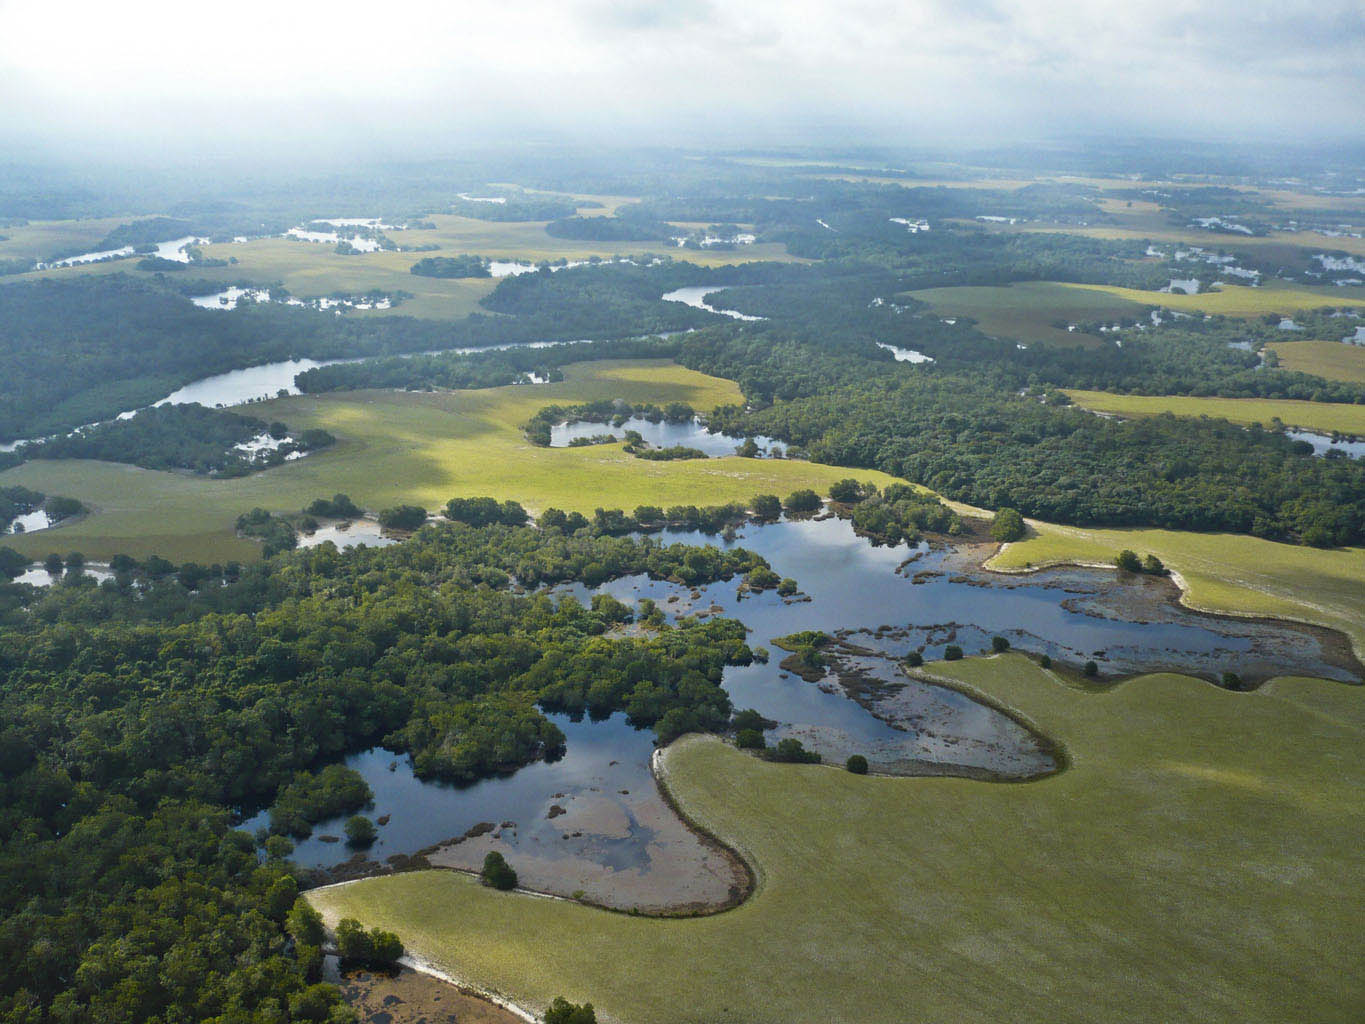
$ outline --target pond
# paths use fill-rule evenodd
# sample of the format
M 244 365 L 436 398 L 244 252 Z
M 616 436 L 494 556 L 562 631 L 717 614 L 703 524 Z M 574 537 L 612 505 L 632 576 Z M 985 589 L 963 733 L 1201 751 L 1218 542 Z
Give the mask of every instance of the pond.
M 53 575 L 39 563 L 34 563 L 11 582 L 27 584 L 39 587 L 50 587 L 56 580 Z M 78 574 L 89 577 L 99 582 L 114 578 L 114 574 L 107 564 L 99 563 L 86 563 Z M 67 577 L 71 575 L 70 571 L 59 574 L 57 578 Z
M 669 617 L 731 615 L 747 624 L 750 645 L 771 650 L 769 663 L 726 668 L 723 682 L 736 708 L 754 708 L 777 723 L 767 738 L 795 737 L 836 764 L 855 752 L 869 757 L 875 771 L 1027 779 L 1056 768 L 1051 747 L 1018 721 L 957 691 L 903 675 L 899 660 L 916 649 L 931 661 L 955 643 L 969 655 L 989 650 L 992 636 L 1005 636 L 1014 647 L 1076 664 L 1094 658 L 1107 676 L 1167 669 L 1213 676 L 1232 670 L 1251 680 L 1288 672 L 1355 681 L 1358 670 L 1342 637 L 1288 623 L 1229 619 L 1188 611 L 1173 603 L 1174 587 L 1168 580 L 1083 569 L 1057 569 L 1015 578 L 977 569 L 984 547 L 872 546 L 841 519 L 823 518 L 745 526 L 732 541 L 685 531 L 665 531 L 661 543 L 741 545 L 764 555 L 779 574 L 797 578 L 803 594 L 784 599 L 775 593 L 741 594 L 735 580 L 692 589 L 633 575 L 592 589 L 578 583 L 550 588 L 560 600 L 609 593 L 628 603 L 652 597 Z M 461 788 L 417 781 L 405 756 L 378 747 L 348 758 L 376 793 L 371 819 L 387 818 L 376 845 L 334 876 L 382 870 L 385 858 L 424 851 L 433 865 L 475 870 L 494 848 L 509 858 L 525 886 L 629 909 L 722 906 L 744 887 L 741 866 L 684 829 L 656 791 L 650 772 L 652 734 L 634 729 L 618 714 L 600 722 L 550 715 L 567 736 L 566 757 Z M 783 669 L 774 639 L 805 628 L 829 632 L 826 675 L 813 683 Z M 340 840 L 343 818 L 321 823 L 294 855 L 305 866 L 326 869 L 358 856 Z M 268 820 L 259 813 L 243 827 L 258 828 Z
M 1365 457 L 1365 440 L 1350 438 L 1334 438 L 1330 435 L 1298 429 L 1287 429 L 1284 434 L 1292 440 L 1307 442 L 1313 446 L 1314 454 L 1324 456 L 1332 451 L 1340 452 L 1349 458 L 1358 458 Z
M 933 358 L 916 350 L 900 347 L 885 343 L 877 342 L 877 346 L 892 353 L 896 361 L 903 361 L 918 364 L 934 362 Z
M 4 531 L 12 534 L 31 533 L 47 529 L 53 525 L 52 521 L 44 509 L 39 508 L 27 513 L 16 516 Z
M 765 317 L 744 314 L 735 310 L 718 308 L 710 305 L 705 301 L 706 296 L 738 286 L 721 284 L 717 285 L 684 287 L 661 295 L 661 301 L 680 302 L 696 308 L 744 321 L 763 321 Z
M 298 548 L 315 547 L 329 540 L 342 549 L 363 544 L 370 547 L 384 547 L 398 543 L 398 539 L 384 533 L 378 522 L 368 519 L 351 520 L 330 520 L 322 522 L 313 533 L 299 533 Z
M 699 449 L 711 457 L 735 456 L 737 447 L 743 443 L 744 438 L 711 431 L 698 419 L 682 422 L 653 422 L 640 416 L 632 416 L 617 426 L 611 423 L 582 421 L 567 422 L 551 426 L 551 448 L 569 448 L 571 440 L 609 434 L 622 441 L 627 430 L 638 431 L 647 443 L 654 447 L 665 448 L 680 446 Z M 774 441 L 770 438 L 757 435 L 754 439 L 763 454 L 767 454 Z

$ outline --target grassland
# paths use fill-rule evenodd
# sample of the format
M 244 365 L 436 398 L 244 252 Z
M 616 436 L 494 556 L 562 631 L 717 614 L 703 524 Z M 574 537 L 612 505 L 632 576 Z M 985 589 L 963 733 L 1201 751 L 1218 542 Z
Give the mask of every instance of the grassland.
M 1218 290 L 1194 295 L 1172 294 L 1106 285 L 1074 284 L 1062 285 L 1068 289 L 1097 292 L 1140 305 L 1157 305 L 1182 312 L 1203 313 L 1236 317 L 1253 317 L 1273 313 L 1288 314 L 1298 310 L 1328 307 L 1365 307 L 1365 298 L 1360 298 L 1360 289 L 1313 289 L 1270 281 L 1258 288 L 1235 285 L 1222 285 Z
M 457 976 L 538 1009 L 556 994 L 593 1002 L 604 1019 L 645 1024 L 680 1022 L 981 1022 L 1358 1021 L 1364 1004 L 1357 953 L 1362 855 L 1365 703 L 1359 690 L 1322 681 L 1278 679 L 1254 694 L 1233 694 L 1181 676 L 1139 677 L 1108 693 L 1084 693 L 1019 655 L 931 666 L 940 678 L 1008 705 L 1066 745 L 1071 764 L 1059 775 L 1029 784 L 853 776 L 840 770 L 766 764 L 711 739 L 687 738 L 669 749 L 663 761 L 671 789 L 686 810 L 735 845 L 756 867 L 761 884 L 753 898 L 736 910 L 701 920 L 651 920 L 484 889 L 468 877 L 436 872 L 398 875 L 315 892 L 310 897 L 333 924 L 341 914 L 397 931 L 411 949 Z
M 19 259 L 43 260 L 59 253 L 89 251 L 110 232 L 129 218 L 107 218 L 72 220 L 34 221 L 24 225 L 0 228 L 0 232 L 5 238 L 0 244 L 0 260 Z
M 14 547 L 32 556 L 75 550 L 101 560 L 121 551 L 139 558 L 155 552 L 176 561 L 190 559 L 204 563 L 256 557 L 257 546 L 234 536 L 235 516 L 257 505 L 278 512 L 296 512 L 315 497 L 344 492 L 371 511 L 407 502 L 435 509 L 456 495 L 486 495 L 519 501 L 535 511 L 551 506 L 590 513 L 597 507 L 633 509 L 636 505 L 712 504 L 811 487 L 823 493 L 831 482 L 851 475 L 885 484 L 888 476 L 802 462 L 730 458 L 671 462 L 636 460 L 617 445 L 567 449 L 534 448 L 519 429 L 541 407 L 614 397 L 636 402 L 686 401 L 702 411 L 741 400 L 736 385 L 661 361 L 579 363 L 566 369 L 566 381 L 558 384 L 423 394 L 376 391 L 284 399 L 252 406 L 251 413 L 301 429 L 316 426 L 332 431 L 339 443 L 324 452 L 237 480 L 216 480 L 91 461 L 34 461 L 0 474 L 0 485 L 21 484 L 49 493 L 75 496 L 95 508 L 89 516 L 53 530 L 5 539 Z
M 1287 425 L 1324 433 L 1365 434 L 1365 405 L 1270 399 L 1246 399 L 1211 397 L 1123 395 L 1097 391 L 1067 390 L 1067 394 L 1082 408 L 1128 417 L 1151 416 L 1169 412 L 1179 416 L 1220 418 L 1244 425 L 1255 423 L 1269 426 L 1272 419 L 1279 418 Z
M 544 232 L 545 222 L 497 222 L 450 215 L 433 215 L 434 229 L 388 232 L 393 239 L 405 247 L 436 245 L 439 249 L 421 253 L 388 251 L 345 256 L 336 254 L 334 245 L 275 238 L 203 246 L 206 258 L 238 261 L 230 266 L 191 269 L 196 278 L 226 284 L 246 281 L 259 284 L 281 283 L 300 298 L 320 298 L 338 292 L 363 293 L 373 289 L 410 292 L 414 296 L 398 307 L 398 313 L 429 319 L 459 319 L 479 309 L 478 302 L 497 285 L 494 279 L 435 279 L 411 275 L 409 269 L 419 258 L 470 253 L 508 261 L 579 260 L 623 254 L 659 254 L 705 266 L 722 266 L 739 262 L 770 260 L 795 261 L 779 243 L 760 243 L 730 252 L 689 250 L 662 243 L 634 242 L 596 242 L 556 238 Z M 0 259 L 12 248 L 16 253 L 43 255 L 64 247 L 92 244 L 122 220 L 52 222 L 44 236 L 41 227 L 6 229 L 12 241 L 0 243 Z M 118 260 L 3 277 L 0 283 L 47 277 L 134 271 L 134 260 Z M 625 201 L 619 197 L 598 197 L 607 207 L 584 208 L 582 212 L 601 214 Z M 385 311 L 360 311 L 348 315 L 383 316 Z
M 1053 325 L 1058 321 L 1085 322 L 1114 320 L 1142 316 L 1144 306 L 1158 303 L 1081 291 L 1055 282 L 1027 282 L 1004 286 L 972 286 L 926 289 L 905 293 L 908 297 L 929 303 L 936 314 L 948 317 L 969 317 L 976 320 L 981 330 L 990 335 L 1027 342 L 1072 346 L 1095 343 L 1091 336 L 1073 333 Z
M 1365 347 L 1333 341 L 1309 340 L 1311 341 L 1277 342 L 1269 347 L 1277 354 L 1283 368 L 1315 375 L 1328 379 L 1353 383 L 1365 383 Z
M 1061 563 L 1112 563 L 1120 549 L 1129 548 L 1142 554 L 1153 553 L 1178 574 L 1185 591 L 1183 602 L 1201 610 L 1229 614 L 1272 616 L 1336 628 L 1350 637 L 1358 658 L 1365 658 L 1365 548 L 1323 549 L 1278 543 L 1242 535 L 1197 533 L 1152 529 L 1105 529 L 1064 526 L 1029 520 L 1030 534 L 1024 541 L 1006 545 L 986 566 L 1007 572 Z

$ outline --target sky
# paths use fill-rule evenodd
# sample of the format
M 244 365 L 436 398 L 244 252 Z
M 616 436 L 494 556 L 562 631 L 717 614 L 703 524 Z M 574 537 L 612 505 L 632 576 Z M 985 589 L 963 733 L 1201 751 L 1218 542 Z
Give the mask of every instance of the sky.
M 258 139 L 388 138 L 396 145 L 447 147 L 472 139 L 559 138 L 674 144 L 762 145 L 860 140 L 890 143 L 1014 141 L 1077 134 L 1317 141 L 1365 134 L 1365 4 L 1358 0 L 898 0 L 713 0 L 383 0 L 240 0 L 218 5 L 186 0 L 0 0 L 0 140 L 15 147 L 64 139 L 171 148 Z

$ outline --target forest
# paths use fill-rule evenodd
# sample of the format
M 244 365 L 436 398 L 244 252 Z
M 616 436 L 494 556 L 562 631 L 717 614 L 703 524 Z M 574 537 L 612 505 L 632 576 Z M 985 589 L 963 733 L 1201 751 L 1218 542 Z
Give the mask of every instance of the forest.
M 409 752 L 420 777 L 463 781 L 563 751 L 564 738 L 539 709 L 603 715 L 620 710 L 666 740 L 684 731 L 725 728 L 731 713 L 720 670 L 752 658 L 738 622 L 652 619 L 643 632 L 621 632 L 635 612 L 607 596 L 583 604 L 543 593 L 545 584 L 580 579 L 591 583 L 638 571 L 699 585 L 767 568 L 763 560 L 741 549 L 694 548 L 602 534 L 550 514 L 535 527 L 503 525 L 516 511 L 472 498 L 451 511 L 487 525 L 452 522 L 424 528 L 402 546 L 339 552 L 330 544 L 238 568 L 206 587 L 205 576 L 121 558 L 105 584 L 74 576 L 49 590 L 0 584 L 0 670 L 8 682 L 0 696 L 0 805 L 1 953 L 5 959 L 0 1016 L 7 1020 L 276 1020 L 288 1008 L 297 1020 L 348 1019 L 331 994 L 317 992 L 319 958 L 289 938 L 287 920 L 300 884 L 275 840 L 258 856 L 258 838 L 233 829 L 239 815 L 282 798 L 278 831 L 298 833 L 330 807 L 354 807 L 366 797 L 328 767 L 350 752 L 379 742 Z

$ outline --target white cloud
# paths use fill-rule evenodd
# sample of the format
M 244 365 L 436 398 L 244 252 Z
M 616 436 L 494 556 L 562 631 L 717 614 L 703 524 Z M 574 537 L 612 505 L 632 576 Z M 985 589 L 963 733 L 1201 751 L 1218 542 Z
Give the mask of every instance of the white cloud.
M 48 0 L 0 0 L 0 128 L 123 124 L 130 131 L 228 118 L 234 109 L 278 130 L 341 117 L 447 124 L 511 123 L 569 130 L 584 124 L 619 124 L 666 134 L 669 126 L 846 124 L 894 130 L 1047 131 L 1101 126 L 1317 135 L 1360 130 L 1365 82 L 1365 15 L 1358 0 L 1155 0 L 1145 4 L 1061 0 L 942 0 L 818 2 L 811 0 L 520 0 L 510 4 L 393 0 L 380 4 L 324 0 L 246 0 L 212 6 L 176 0 L 53 4 Z

